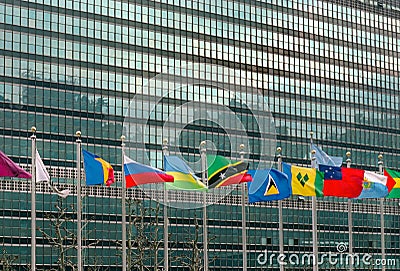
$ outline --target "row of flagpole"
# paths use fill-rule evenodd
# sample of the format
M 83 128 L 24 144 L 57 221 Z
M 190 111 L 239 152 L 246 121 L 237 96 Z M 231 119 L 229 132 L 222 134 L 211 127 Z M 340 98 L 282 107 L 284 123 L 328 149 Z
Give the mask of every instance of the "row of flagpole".
M 36 181 L 37 160 L 36 135 L 36 128 L 32 126 L 32 171 L 31 194 L 32 209 L 31 214 L 31 270 L 36 271 Z M 77 271 L 83 271 L 82 250 L 82 209 L 81 186 L 81 131 L 76 131 L 77 173 Z M 243 270 L 247 270 L 247 243 L 246 220 L 246 185 L 242 182 L 241 188 L 242 236 Z M 122 181 L 122 266 L 122 270 L 126 271 L 128 266 L 127 262 L 126 241 L 126 182 Z M 208 271 L 208 246 L 207 213 L 207 201 L 206 194 L 204 191 L 203 198 L 203 270 Z M 164 188 L 164 270 L 169 270 L 168 245 L 168 210 L 167 206 L 168 192 Z M 312 226 L 313 256 L 318 261 L 317 211 L 316 197 L 312 197 Z M 200 145 L 202 180 L 205 185 L 207 185 L 206 144 L 204 140 Z M 278 201 L 279 221 L 279 248 L 280 254 L 284 252 L 282 201 Z M 352 202 L 349 198 L 348 203 L 349 253 L 353 254 L 353 241 L 352 232 L 353 228 L 352 209 Z M 385 259 L 384 214 L 384 201 L 380 198 L 381 242 L 381 247 L 382 259 Z M 125 136 L 121 136 L 122 170 L 122 176 L 124 176 Z M 282 157 L 281 153 L 282 149 L 277 147 L 278 170 L 282 172 Z M 311 149 L 311 168 L 317 168 L 315 155 L 315 151 Z M 379 173 L 383 174 L 383 167 L 382 154 L 378 158 Z M 163 140 L 163 154 L 168 155 L 168 140 Z M 240 144 L 240 160 L 244 162 L 244 145 Z M 346 152 L 347 157 L 346 164 L 348 168 L 351 166 L 350 152 Z M 318 264 L 313 264 L 313 271 L 318 271 Z M 350 271 L 354 270 L 352 261 L 349 267 Z M 280 265 L 280 271 L 284 271 L 284 265 Z M 312 132 L 310 138 L 311 144 L 313 143 Z M 55 192 L 59 192 L 56 188 Z
M 51 183 L 50 177 L 43 163 L 37 150 L 36 141 L 36 127 L 33 126 L 31 129 L 32 134 L 30 138 L 31 138 L 31 158 L 32 156 L 31 165 L 31 172 L 30 176 L 31 180 L 31 266 L 30 271 L 36 271 L 36 190 L 37 182 L 45 182 L 49 188 L 59 196 L 65 198 L 70 194 L 70 190 L 66 189 L 61 191 Z M 81 238 L 77 238 L 77 241 L 81 240 Z M 83 257 L 78 257 L 78 261 L 80 259 Z M 78 246 L 82 243 L 78 242 Z M 78 170 L 78 177 L 80 173 Z
M 317 211 L 316 198 L 315 195 L 312 199 L 312 230 L 313 252 L 314 259 L 313 271 L 318 271 L 319 268 L 318 263 L 318 247 L 317 224 Z M 382 259 L 385 259 L 385 238 L 384 233 L 385 229 L 384 214 L 384 200 L 382 197 L 380 200 L 380 217 L 381 239 L 381 255 Z M 348 247 L 349 251 L 349 255 L 353 255 L 353 235 L 352 202 L 349 198 L 348 200 L 348 227 L 349 241 Z M 315 150 L 311 150 L 311 168 L 316 168 L 317 167 L 315 155 Z M 380 154 L 378 157 L 378 161 L 379 173 L 383 175 L 383 163 L 382 158 L 384 157 Z M 347 151 L 346 156 L 347 156 L 346 163 L 347 168 L 351 168 L 351 158 L 350 160 L 351 153 Z M 349 263 L 349 270 L 352 271 L 353 269 L 353 263 L 351 260 Z M 310 132 L 310 143 L 313 144 L 313 132 Z M 383 271 L 385 270 L 385 266 L 383 264 L 382 269 Z M 280 216 L 280 221 L 282 218 Z
M 313 271 L 318 271 L 318 247 L 317 224 L 317 203 L 316 198 L 314 195 L 312 198 L 312 233 L 313 253 L 314 261 L 313 267 Z M 380 218 L 381 240 L 381 255 L 382 259 L 385 259 L 385 231 L 384 208 L 384 200 L 382 197 L 380 200 Z M 349 255 L 353 255 L 353 226 L 352 207 L 352 203 L 351 199 L 348 199 L 348 225 L 349 243 L 348 247 L 349 251 Z M 282 200 L 278 200 L 279 234 L 279 250 L 280 254 L 283 254 L 284 250 L 283 225 Z M 278 170 L 282 172 L 282 157 L 281 152 L 282 150 L 279 146 L 277 149 Z M 378 157 L 378 161 L 379 173 L 383 175 L 383 156 L 380 154 Z M 311 165 L 312 169 L 317 167 L 315 154 L 315 150 L 311 150 Z M 346 156 L 346 164 L 347 168 L 351 168 L 351 153 L 347 151 Z M 349 271 L 353 271 L 353 263 L 351 260 L 349 263 Z M 313 132 L 310 132 L 310 143 L 313 144 Z M 285 267 L 282 263 L 280 266 L 280 271 L 284 271 Z M 382 270 L 385 271 L 385 266 L 382 266 Z
M 315 195 L 312 199 L 312 229 L 313 251 L 313 255 L 315 260 L 313 267 L 313 271 L 318 271 L 318 247 L 317 224 L 317 211 L 316 198 Z M 385 258 L 385 235 L 384 204 L 384 199 L 380 197 L 380 219 L 381 241 L 381 259 L 384 260 Z M 352 207 L 352 203 L 351 199 L 348 199 L 348 229 L 349 239 L 348 243 L 349 255 L 353 255 L 353 226 Z M 378 156 L 378 163 L 379 173 L 383 175 L 383 157 L 380 153 Z M 317 167 L 315 154 L 315 150 L 311 150 L 311 165 L 312 169 Z M 346 164 L 347 168 L 351 168 L 351 153 L 347 151 L 346 156 Z M 353 262 L 351 259 L 349 262 L 349 271 L 353 271 Z M 310 143 L 313 144 L 313 132 L 310 132 Z M 386 266 L 382 265 L 381 270 L 385 271 L 385 267 Z M 283 270 L 283 265 L 281 265 L 281 270 Z M 282 218 L 280 215 L 280 221 Z
M 37 150 L 36 143 L 36 127 L 31 127 L 32 134 L 31 138 L 32 144 L 32 153 L 31 172 L 32 176 L 31 183 L 31 270 L 36 271 L 36 181 L 36 172 L 37 168 L 36 161 L 36 154 Z M 82 243 L 82 208 L 81 185 L 81 132 L 77 131 L 75 135 L 76 137 L 76 150 L 77 186 L 77 271 L 83 271 Z M 128 266 L 127 260 L 126 237 L 126 182 L 122 181 L 121 213 L 122 217 L 122 240 L 122 270 L 126 271 Z M 168 213 L 167 202 L 168 192 L 164 187 L 164 270 L 169 270 L 168 247 Z M 206 207 L 207 203 L 206 198 L 206 194 L 204 191 L 203 196 L 204 203 L 203 210 L 203 258 L 204 270 L 208 271 L 208 243 L 207 218 Z M 207 186 L 206 150 L 205 141 L 201 143 L 202 176 L 202 180 Z M 125 136 L 121 136 L 122 172 L 122 176 L 124 176 L 125 138 Z M 163 152 L 166 156 L 168 151 L 167 140 L 163 140 Z

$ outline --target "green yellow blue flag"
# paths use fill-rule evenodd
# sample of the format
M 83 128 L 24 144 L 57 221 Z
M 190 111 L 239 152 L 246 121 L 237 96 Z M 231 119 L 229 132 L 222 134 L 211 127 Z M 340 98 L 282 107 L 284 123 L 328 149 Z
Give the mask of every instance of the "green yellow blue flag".
M 314 168 L 307 168 L 295 166 L 289 164 L 283 163 L 283 171 L 288 177 L 291 181 L 292 187 L 292 194 L 295 195 L 308 196 L 312 196 L 323 197 L 323 184 L 324 176 L 323 172 L 321 172 Z
M 386 169 L 384 171 L 384 175 L 388 177 L 387 184 L 386 184 L 388 188 L 389 192 L 387 198 L 400 198 L 400 172 L 394 170 Z
M 193 171 L 183 160 L 176 156 L 164 156 L 164 169 L 168 175 L 174 176 L 174 181 L 171 183 L 166 183 L 167 189 L 182 190 L 203 191 L 207 190 L 206 186 L 201 181 L 194 173 Z

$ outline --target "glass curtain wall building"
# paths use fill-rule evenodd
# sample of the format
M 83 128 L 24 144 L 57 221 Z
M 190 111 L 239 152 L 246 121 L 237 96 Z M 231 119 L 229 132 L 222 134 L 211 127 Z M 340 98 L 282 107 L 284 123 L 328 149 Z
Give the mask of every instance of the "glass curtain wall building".
M 121 270 L 121 134 L 127 135 L 129 157 L 162 169 L 163 163 L 162 141 L 168 137 L 171 154 L 179 154 L 199 170 L 199 145 L 201 141 L 212 142 L 211 152 L 239 161 L 239 144 L 245 143 L 246 156 L 251 168 L 276 166 L 275 148 L 280 145 L 285 162 L 306 166 L 310 164 L 310 131 L 314 131 L 314 141 L 329 154 L 343 157 L 350 150 L 353 167 L 378 171 L 378 154 L 383 154 L 384 167 L 400 170 L 399 54 L 400 50 L 400 3 L 391 0 L 325 1 L 314 0 L 160 1 L 33 0 L 29 1 L 0 0 L 0 149 L 16 162 L 29 168 L 31 148 L 30 126 L 37 127 L 37 148 L 55 184 L 75 190 L 76 176 L 75 131 L 82 131 L 83 147 L 110 162 L 116 170 L 119 183 L 111 187 L 83 187 L 84 248 L 83 261 L 86 270 Z M 39 183 L 37 199 L 37 263 L 39 269 L 70 268 L 76 265 L 76 197 L 59 198 Z M 379 199 L 353 200 L 352 252 L 371 256 L 373 260 L 396 259 L 385 267 L 396 271 L 400 268 L 399 201 L 385 199 L 382 221 Z M 1 262 L 19 270 L 28 268 L 30 261 L 30 182 L 4 177 L 0 183 L 0 232 L 2 251 Z M 210 270 L 242 270 L 241 207 L 240 188 L 234 187 L 229 195 L 207 207 Z M 140 255 L 144 266 L 162 266 L 163 207 L 138 188 L 128 190 L 128 236 L 133 246 L 128 252 L 132 261 Z M 262 262 L 266 254 L 279 253 L 278 202 L 246 205 L 248 270 L 280 270 L 277 260 Z M 170 270 L 184 270 L 188 264 L 202 264 L 202 209 L 168 208 Z M 325 197 L 317 200 L 318 254 L 336 253 L 338 244 L 349 246 L 348 200 Z M 291 198 L 283 201 L 284 254 L 301 256 L 312 252 L 312 230 L 311 199 Z M 348 265 L 323 262 L 318 270 L 348 270 Z M 284 270 L 313 270 L 310 264 L 290 263 Z M 382 265 L 359 264 L 356 270 L 382 270 Z M 270 128 L 269 115 L 273 117 L 274 130 Z M 193 261 L 193 251 L 199 251 L 198 259 Z M 154 78 L 162 83 L 151 88 Z M 382 225 L 385 238 L 381 239 Z

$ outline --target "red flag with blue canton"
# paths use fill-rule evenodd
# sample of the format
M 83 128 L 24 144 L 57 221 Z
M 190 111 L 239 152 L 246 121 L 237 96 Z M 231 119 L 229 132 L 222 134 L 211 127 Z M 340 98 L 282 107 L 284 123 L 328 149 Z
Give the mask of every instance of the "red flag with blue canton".
M 359 169 L 339 167 L 323 165 L 319 165 L 319 170 L 324 173 L 324 185 L 323 190 L 324 196 L 329 196 L 349 198 L 356 198 L 362 193 L 363 185 L 364 171 Z

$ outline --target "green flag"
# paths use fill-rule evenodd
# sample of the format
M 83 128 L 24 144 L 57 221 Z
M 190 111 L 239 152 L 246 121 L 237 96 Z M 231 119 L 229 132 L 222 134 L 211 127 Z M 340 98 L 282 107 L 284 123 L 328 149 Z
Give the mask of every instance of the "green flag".
M 400 198 L 400 172 L 394 170 L 386 169 L 384 171 L 384 175 L 388 177 L 387 184 L 386 184 L 388 188 L 389 192 L 387 198 Z
M 208 188 L 216 188 L 229 185 L 242 183 L 243 182 L 248 182 L 252 180 L 251 175 L 247 174 L 248 163 L 242 161 L 233 163 L 228 159 L 222 156 L 216 155 L 207 155 L 208 173 Z

